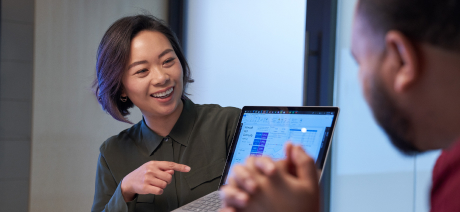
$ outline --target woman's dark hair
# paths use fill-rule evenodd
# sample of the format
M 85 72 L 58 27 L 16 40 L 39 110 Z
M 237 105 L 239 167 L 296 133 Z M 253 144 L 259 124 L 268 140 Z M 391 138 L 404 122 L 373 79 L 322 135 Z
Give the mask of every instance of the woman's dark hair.
M 125 116 L 131 113 L 127 110 L 135 106 L 129 98 L 125 103 L 120 100 L 122 88 L 122 77 L 125 71 L 128 61 L 130 53 L 131 41 L 140 31 L 146 30 L 158 32 L 162 33 L 170 42 L 179 60 L 183 70 L 183 88 L 182 98 L 187 99 L 185 90 L 188 83 L 193 82 L 190 75 L 190 70 L 177 38 L 170 28 L 161 20 L 151 15 L 137 15 L 122 18 L 113 23 L 104 35 L 99 45 L 97 53 L 96 72 L 97 78 L 93 85 L 94 92 L 99 102 L 104 110 L 117 120 L 132 124 Z
M 357 12 L 368 22 L 371 29 L 380 36 L 384 36 L 390 30 L 397 30 L 401 32 L 406 36 L 414 41 L 427 43 L 449 50 L 460 52 L 460 1 L 456 0 L 365 0 L 359 0 Z

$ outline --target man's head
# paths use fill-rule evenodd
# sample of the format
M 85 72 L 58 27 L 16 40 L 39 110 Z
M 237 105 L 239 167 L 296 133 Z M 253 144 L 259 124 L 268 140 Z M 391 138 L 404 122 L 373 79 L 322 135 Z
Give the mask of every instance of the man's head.
M 386 132 L 395 146 L 405 153 L 410 153 L 439 148 L 447 147 L 460 134 L 454 127 L 446 127 L 448 123 L 458 123 L 460 115 L 453 115 L 449 117 L 446 113 L 452 112 L 454 107 L 448 107 L 443 94 L 455 98 L 452 94 L 460 92 L 460 83 L 452 80 L 456 76 L 460 77 L 460 12 L 460 1 L 452 0 L 360 0 L 357 5 L 353 27 L 352 44 L 352 52 L 360 67 L 360 76 L 363 87 L 364 95 L 372 110 L 377 121 Z M 460 100 L 454 100 L 451 104 L 460 106 Z M 455 127 L 460 129 L 459 124 Z

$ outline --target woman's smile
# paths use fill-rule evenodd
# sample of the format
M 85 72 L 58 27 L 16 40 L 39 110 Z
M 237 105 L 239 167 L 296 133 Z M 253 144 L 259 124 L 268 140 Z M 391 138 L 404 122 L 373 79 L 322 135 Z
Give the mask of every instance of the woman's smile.
M 166 104 L 172 102 L 171 100 L 174 100 L 173 96 L 174 96 L 175 87 L 169 87 L 171 88 L 164 89 L 158 92 L 151 94 L 150 97 L 154 98 L 154 100 L 160 103 Z
M 164 99 L 170 96 L 171 96 L 172 92 L 174 91 L 174 87 L 170 87 L 170 88 L 165 89 L 161 91 L 159 91 L 150 95 L 152 97 L 157 98 Z

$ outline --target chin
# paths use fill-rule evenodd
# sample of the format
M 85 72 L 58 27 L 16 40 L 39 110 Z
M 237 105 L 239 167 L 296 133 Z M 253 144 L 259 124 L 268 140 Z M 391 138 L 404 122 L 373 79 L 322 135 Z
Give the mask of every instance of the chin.
M 167 116 L 172 114 L 177 110 L 178 110 L 181 103 L 181 98 L 179 97 L 174 101 L 167 105 L 158 106 L 157 109 L 155 109 L 158 113 L 164 116 Z

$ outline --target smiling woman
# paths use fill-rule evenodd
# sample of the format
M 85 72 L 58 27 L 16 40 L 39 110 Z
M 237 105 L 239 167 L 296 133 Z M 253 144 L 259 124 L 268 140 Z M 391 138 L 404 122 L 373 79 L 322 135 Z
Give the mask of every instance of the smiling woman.
M 103 37 L 98 50 L 96 70 L 97 78 L 94 84 L 95 93 L 102 108 L 118 121 L 132 123 L 124 117 L 129 114 L 129 109 L 136 105 L 143 114 L 143 120 L 107 140 L 101 145 L 97 170 L 95 194 L 92 211 L 169 211 L 188 203 L 217 189 L 240 110 L 228 107 L 224 108 L 217 105 L 195 105 L 186 95 L 187 83 L 194 82 L 190 77 L 190 70 L 181 49 L 173 32 L 161 21 L 152 16 L 138 15 L 123 18 L 115 22 L 107 31 Z
M 121 98 L 122 86 L 122 78 L 125 74 L 125 71 L 139 64 L 143 64 L 148 63 L 148 60 L 135 61 L 128 63 L 134 59 L 130 53 L 133 50 L 130 48 L 141 48 L 145 39 L 138 39 L 137 46 L 132 46 L 131 42 L 135 36 L 141 31 L 145 31 L 161 33 L 162 37 L 167 39 L 170 49 L 161 54 L 158 54 L 159 59 L 172 50 L 176 56 L 180 63 L 181 68 L 183 71 L 183 78 L 184 90 L 181 94 L 182 98 L 187 99 L 185 89 L 188 82 L 193 82 L 190 76 L 190 69 L 175 35 L 162 21 L 152 16 L 141 16 L 126 17 L 119 20 L 112 25 L 107 31 L 103 37 L 98 48 L 96 69 L 97 78 L 93 86 L 99 102 L 105 110 L 117 120 L 129 123 L 132 123 L 124 117 L 129 114 L 128 109 L 134 106 L 133 102 L 129 99 Z
M 172 46 L 166 37 L 160 32 L 144 30 L 140 32 L 132 39 L 130 55 L 128 61 L 128 69 L 123 73 L 122 81 L 121 98 L 127 98 L 140 109 L 149 127 L 154 128 L 155 131 L 162 136 L 166 136 L 180 115 L 183 105 L 181 99 L 183 92 L 183 69 Z M 160 122 L 161 125 L 155 124 Z

